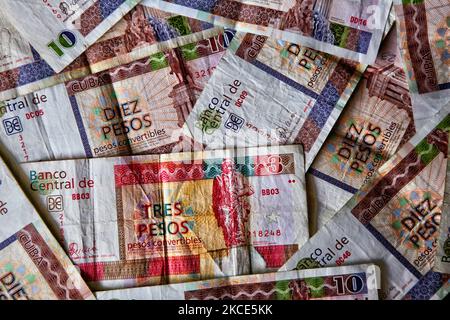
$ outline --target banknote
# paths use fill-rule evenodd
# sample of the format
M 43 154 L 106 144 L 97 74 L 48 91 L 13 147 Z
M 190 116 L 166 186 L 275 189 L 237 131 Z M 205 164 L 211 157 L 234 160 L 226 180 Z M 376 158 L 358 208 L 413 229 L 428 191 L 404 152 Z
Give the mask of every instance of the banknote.
M 174 14 L 166 13 L 148 6 L 144 0 L 123 17 L 120 21 L 100 38 L 72 63 L 59 73 L 55 72 L 46 62 L 4 17 L 4 13 L 0 10 L 0 101 L 11 99 L 23 95 L 67 81 L 103 71 L 144 58 L 161 51 L 182 46 L 217 35 L 222 29 L 202 21 Z
M 20 1 L 0 0 L 1 9 L 4 18 L 8 20 L 22 36 L 56 72 L 60 72 L 78 57 L 91 45 L 122 18 L 125 14 L 137 4 L 140 0 L 121 0 L 113 1 L 97 0 L 75 1 L 48 0 L 42 1 L 28 0 Z
M 194 140 L 205 145 L 209 149 L 237 146 L 242 147 L 268 145 L 302 143 L 305 151 L 306 168 L 308 168 L 340 114 L 361 77 L 364 66 L 348 60 L 338 58 L 298 45 L 258 35 L 236 33 L 227 51 L 218 65 L 216 70 L 208 82 L 188 118 L 185 128 Z
M 0 10 L 0 101 L 5 100 L 29 93 L 33 91 L 53 85 L 70 79 L 88 75 L 90 72 L 86 58 L 82 55 L 61 72 L 57 74 L 30 44 L 24 39 L 10 22 L 6 19 L 4 11 Z
M 379 276 L 379 268 L 372 264 L 361 265 L 280 272 L 221 278 L 211 280 L 146 287 L 95 292 L 97 299 L 102 300 L 118 299 L 123 300 L 247 300 L 372 300 L 378 300 Z
M 446 183 L 442 208 L 442 215 L 440 220 L 440 224 L 439 237 L 437 243 L 437 250 L 435 262 L 434 267 L 434 271 L 443 272 L 441 273 L 450 274 L 450 162 L 448 159 L 450 159 L 450 145 L 449 143 L 447 156 L 447 162 Z
M 184 136 L 182 127 L 201 91 L 224 53 L 227 34 L 217 31 L 215 35 L 176 48 L 158 52 L 133 62 L 63 83 L 0 103 L 0 141 L 15 161 L 22 162 L 70 158 L 96 157 L 137 153 L 158 153 L 191 150 L 192 142 L 190 138 Z
M 365 184 L 333 218 L 324 226 L 282 267 L 280 271 L 338 265 L 343 265 L 375 261 L 381 270 L 381 288 L 380 299 L 433 299 L 445 297 L 449 290 L 449 275 L 432 271 L 436 250 L 436 245 L 442 213 L 442 206 L 447 163 L 447 156 L 450 128 L 450 113 L 440 113 L 438 120 L 424 127 L 387 162 L 379 168 L 370 183 Z
M 401 51 L 412 97 L 416 125 L 422 125 L 435 115 L 446 105 L 449 112 L 450 110 L 450 55 L 448 42 L 450 31 L 450 3 L 446 0 L 422 0 L 418 1 L 406 0 L 395 0 L 395 7 L 397 18 L 397 24 Z
M 337 1 L 329 0 L 275 0 L 271 1 L 261 0 L 210 0 L 206 1 L 176 0 L 163 1 L 159 0 L 149 0 L 155 7 L 162 10 L 185 15 L 239 31 L 267 36 L 304 45 L 320 51 L 368 64 L 374 62 L 382 37 L 383 32 L 392 4 L 390 0 Z
M 90 291 L 77 270 L 46 226 L 33 206 L 20 188 L 17 182 L 3 160 L 0 157 L 0 300 L 17 300 L 94 299 L 94 295 Z
M 413 111 L 406 78 L 397 44 L 396 31 L 394 27 L 387 36 L 381 46 L 376 62 L 367 68 L 358 86 L 307 173 L 308 189 L 308 202 L 310 217 L 317 218 L 312 229 L 320 229 L 360 188 L 363 184 L 367 183 L 378 168 L 385 162 L 406 142 L 416 133 L 413 116 Z
M 213 25 L 203 21 L 176 14 L 166 12 L 153 8 L 148 0 L 144 0 L 135 7 L 104 35 L 85 51 L 86 57 L 89 63 L 91 71 L 95 73 L 120 65 L 128 63 L 167 49 L 189 44 L 196 41 L 216 35 L 220 29 L 223 33 L 223 28 L 213 26 Z
M 28 163 L 22 165 L 23 172 L 22 181 L 61 241 L 69 256 L 81 271 L 83 277 L 92 287 L 106 289 L 171 283 L 263 272 L 275 271 L 309 238 L 306 202 L 303 153 L 300 145 L 170 154 Z

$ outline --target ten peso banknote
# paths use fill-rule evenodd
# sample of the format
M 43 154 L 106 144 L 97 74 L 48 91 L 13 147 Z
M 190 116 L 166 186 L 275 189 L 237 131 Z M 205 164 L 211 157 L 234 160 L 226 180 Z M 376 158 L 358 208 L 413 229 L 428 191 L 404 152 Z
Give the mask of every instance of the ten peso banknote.
M 381 299 L 441 299 L 449 293 L 449 275 L 433 271 L 440 221 L 443 213 L 442 206 L 447 165 L 447 157 L 450 127 L 450 114 L 441 112 L 437 118 L 426 126 L 398 151 L 391 159 L 378 169 L 370 183 L 364 185 L 340 211 L 296 253 L 280 270 L 287 270 L 371 262 L 376 261 L 381 270 Z
M 359 190 L 361 186 L 369 181 L 376 171 L 380 167 L 406 142 L 416 133 L 410 95 L 405 73 L 402 66 L 400 54 L 398 49 L 395 28 L 383 40 L 376 62 L 367 68 L 358 86 L 307 173 L 308 191 L 308 203 L 310 216 L 316 218 L 317 222 L 311 221 L 319 229 Z
M 97 299 L 102 300 L 118 299 L 123 300 L 248 300 L 378 300 L 378 291 L 380 278 L 379 269 L 376 265 L 361 265 L 302 270 L 232 277 L 203 281 L 148 287 L 102 291 L 96 292 Z
M 148 0 L 152 5 L 162 10 L 185 15 L 239 31 L 262 35 L 295 43 L 300 43 L 313 49 L 365 63 L 373 63 L 377 53 L 392 4 L 392 0 L 367 0 L 357 1 L 347 0 L 343 1 L 331 0 L 275 0 L 271 1 L 261 0 L 172 0 L 165 1 L 156 0 Z
M 74 1 L 48 0 L 43 1 L 27 0 L 20 1 L 0 0 L 1 9 L 3 13 L 2 17 L 8 20 L 27 42 L 31 44 L 34 48 L 53 70 L 60 72 L 78 57 L 91 45 L 122 18 L 125 14 L 137 4 L 140 0 L 118 0 L 114 1 L 100 0 Z
M 442 214 L 440 222 L 440 229 L 439 238 L 437 242 L 437 249 L 435 261 L 434 266 L 434 270 L 440 272 L 447 274 L 450 274 L 450 160 L 450 143 L 448 147 L 447 162 L 446 183 L 445 187 L 444 198 L 442 208 Z
M 185 150 L 191 151 L 193 147 L 192 139 L 183 135 L 182 128 L 199 95 L 223 54 L 229 40 L 227 34 L 215 28 L 216 33 L 197 41 L 155 53 L 138 60 L 103 71 L 76 79 L 26 95 L 0 102 L 0 140 L 15 161 L 20 162 L 73 158 L 96 157 L 140 153 L 165 153 Z
M 36 300 L 73 299 L 78 300 L 95 298 L 68 257 L 46 226 L 35 209 L 20 188 L 17 182 L 1 158 L 0 159 L 0 300 Z
M 143 1 L 129 12 L 115 25 L 66 68 L 59 73 L 55 72 L 47 63 L 4 17 L 4 13 L 0 9 L 0 101 L 31 93 L 37 90 L 102 71 L 138 60 L 171 48 L 175 48 L 215 36 L 224 30 L 205 22 L 174 14 L 164 12 L 150 7 Z
M 415 119 L 417 125 L 421 126 L 432 118 L 444 107 L 450 113 L 450 49 L 449 45 L 450 27 L 450 2 L 446 0 L 396 0 L 394 5 L 397 16 L 397 24 L 400 47 L 412 97 Z
M 304 175 L 304 159 L 301 146 L 285 146 L 157 155 L 28 163 L 22 165 L 27 190 L 40 207 L 74 263 L 79 267 L 83 276 L 94 288 L 108 289 L 171 283 L 264 272 L 275 271 L 285 263 L 292 253 L 296 252 L 309 238 Z
M 194 140 L 205 145 L 209 149 L 237 146 L 241 147 L 252 146 L 301 143 L 305 149 L 306 169 L 311 164 L 360 79 L 364 66 L 348 60 L 338 58 L 298 45 L 257 35 L 237 33 L 199 98 L 186 123 L 186 127 Z

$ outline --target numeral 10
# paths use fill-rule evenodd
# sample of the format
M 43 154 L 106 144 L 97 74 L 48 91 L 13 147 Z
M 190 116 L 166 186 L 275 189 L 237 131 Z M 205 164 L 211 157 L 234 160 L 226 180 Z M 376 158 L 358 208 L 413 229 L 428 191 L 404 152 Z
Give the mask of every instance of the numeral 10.
M 68 49 L 69 48 L 73 47 L 76 43 L 76 38 L 75 34 L 69 31 L 64 31 L 59 34 L 57 41 L 53 41 L 48 44 L 48 47 L 54 51 L 56 55 L 60 57 L 64 55 L 64 48 Z
M 333 282 L 337 289 L 337 293 L 340 294 L 344 294 L 348 291 L 354 294 L 359 292 L 363 289 L 364 285 L 364 283 L 362 279 L 357 275 L 350 275 L 344 282 L 344 277 L 342 276 L 337 276 L 333 277 Z

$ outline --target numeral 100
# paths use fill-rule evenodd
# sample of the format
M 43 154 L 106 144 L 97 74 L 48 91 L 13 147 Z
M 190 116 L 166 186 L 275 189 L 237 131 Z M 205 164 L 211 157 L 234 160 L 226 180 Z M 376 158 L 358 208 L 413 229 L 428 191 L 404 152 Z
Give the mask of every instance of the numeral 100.
M 56 41 L 53 41 L 48 44 L 48 47 L 53 50 L 54 53 L 60 57 L 64 55 L 64 49 L 72 48 L 76 43 L 76 38 L 75 34 L 70 31 L 67 31 L 67 30 L 60 33 Z

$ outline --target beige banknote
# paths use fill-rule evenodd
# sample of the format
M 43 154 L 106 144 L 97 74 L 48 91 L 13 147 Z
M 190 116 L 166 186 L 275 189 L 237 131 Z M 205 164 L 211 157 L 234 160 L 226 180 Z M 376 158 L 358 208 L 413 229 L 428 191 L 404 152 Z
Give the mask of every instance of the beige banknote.
M 450 113 L 450 53 L 449 49 L 450 21 L 450 2 L 446 0 L 395 0 L 395 8 L 398 21 L 397 25 L 401 51 L 412 97 L 416 125 L 422 126 L 439 112 L 443 107 Z
M 375 264 L 361 265 L 292 271 L 222 278 L 212 280 L 157 286 L 95 292 L 97 299 L 102 300 L 118 299 L 123 300 L 258 300 L 378 300 L 378 291 L 380 278 L 379 269 Z
M 186 128 L 195 141 L 203 144 L 210 149 L 237 146 L 241 147 L 252 146 L 301 143 L 305 149 L 306 168 L 309 167 L 347 102 L 361 76 L 364 66 L 348 60 L 338 58 L 295 44 L 258 35 L 237 33 L 197 102 L 186 123 Z
M 33 91 L 60 83 L 70 79 L 88 75 L 90 72 L 84 54 L 78 58 L 60 73 L 56 73 L 41 57 L 6 18 L 4 12 L 0 9 L 0 101 L 10 99 L 22 95 L 27 94 Z
M 158 52 L 126 64 L 80 78 L 9 100 L 0 103 L 0 141 L 16 162 L 23 162 L 56 159 L 95 157 L 137 153 L 159 153 L 192 149 L 192 139 L 186 138 L 182 132 L 183 125 L 208 79 L 214 70 L 225 50 L 224 33 L 216 29 L 216 34 L 188 44 Z
M 358 86 L 307 173 L 308 189 L 308 204 L 311 217 L 317 218 L 312 229 L 320 229 L 360 188 L 364 184 L 368 182 L 377 169 L 385 162 L 406 142 L 416 133 L 415 129 L 411 99 L 405 74 L 398 49 L 395 28 L 387 36 L 382 45 L 375 64 L 369 66 L 365 72 Z
M 437 249 L 435 261 L 434 266 L 434 270 L 446 274 L 450 274 L 450 160 L 450 143 L 448 147 L 447 162 L 446 183 L 445 187 L 444 198 L 442 208 L 442 213 L 440 221 L 440 225 L 439 236 L 437 243 Z
M 2 17 L 9 21 L 27 42 L 31 44 L 34 48 L 53 70 L 60 72 L 78 57 L 91 45 L 115 24 L 130 10 L 137 4 L 140 0 L 126 0 L 110 1 L 98 0 L 76 1 L 47 0 L 43 1 L 28 0 L 20 1 L 0 0 L 0 9 L 3 13 Z
M 148 0 L 152 5 L 163 10 L 185 15 L 237 30 L 302 44 L 320 51 L 359 61 L 363 63 L 374 63 L 392 2 L 391 0 L 338 1 L 328 0 L 216 0 Z
M 0 159 L 0 300 L 16 300 L 93 299 L 93 295 L 68 257 L 46 226 L 33 206 L 20 188 L 17 182 L 1 158 Z
M 162 284 L 272 271 L 276 271 L 309 238 L 306 202 L 303 153 L 300 146 L 240 149 L 127 157 L 40 162 L 23 164 L 23 181 L 29 193 L 39 206 L 72 260 L 80 269 L 83 276 L 94 288 L 107 289 Z
M 360 191 L 285 264 L 280 270 L 287 270 L 338 265 L 347 265 L 375 261 L 381 270 L 381 299 L 435 299 L 445 297 L 450 289 L 448 275 L 432 271 L 436 250 L 436 245 L 442 213 L 442 206 L 447 165 L 447 156 L 450 128 L 450 113 L 440 113 L 436 121 L 429 123 L 397 152 L 391 159 L 378 169 L 371 181 L 363 186 Z
M 148 6 L 145 0 L 134 8 L 72 63 L 58 74 L 47 63 L 4 17 L 4 13 L 0 10 L 0 101 L 14 98 L 73 79 L 79 78 L 138 60 L 167 49 L 178 47 L 217 35 L 222 29 L 202 21 L 174 14 L 163 12 Z

